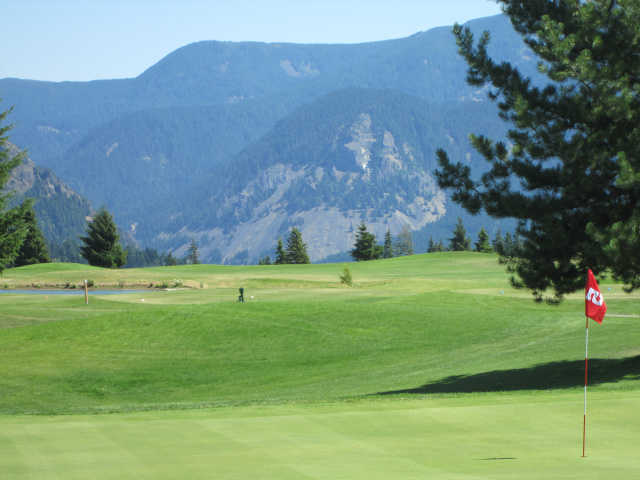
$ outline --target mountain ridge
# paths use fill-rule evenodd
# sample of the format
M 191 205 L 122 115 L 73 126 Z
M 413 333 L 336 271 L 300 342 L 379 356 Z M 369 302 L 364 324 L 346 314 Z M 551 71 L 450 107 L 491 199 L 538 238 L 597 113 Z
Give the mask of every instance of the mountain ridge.
M 225 189 L 215 189 L 215 182 L 205 178 L 195 192 L 194 204 L 199 205 L 200 213 L 190 218 L 167 206 L 165 210 L 180 221 L 159 234 L 156 239 L 165 249 L 170 238 L 181 244 L 179 251 L 185 251 L 191 238 L 199 238 L 203 258 L 223 263 L 254 262 L 263 255 L 270 254 L 278 237 L 285 237 L 288 229 L 294 225 L 302 231 L 313 261 L 348 250 L 359 223 L 364 220 L 380 239 L 388 228 L 396 235 L 406 225 L 417 231 L 446 216 L 446 195 L 438 188 L 432 175 L 438 138 L 447 138 L 453 156 L 470 162 L 476 156 L 465 135 L 452 128 L 453 124 L 478 123 L 495 109 L 491 104 L 474 104 L 463 107 L 435 104 L 396 91 L 352 88 L 330 93 L 302 107 L 278 122 L 272 130 L 242 151 L 216 176 L 224 181 Z M 446 122 L 433 122 L 431 117 L 449 116 Z M 484 132 L 500 135 L 504 131 L 491 127 Z M 343 234 L 332 233 L 332 226 Z M 209 192 L 205 184 L 214 186 Z M 197 212 L 196 207 L 186 211 Z
M 323 229 L 307 230 L 316 260 L 350 246 L 328 233 L 332 224 L 352 232 L 354 222 L 369 219 L 377 235 L 383 227 L 384 216 L 409 224 L 413 229 L 443 235 L 437 224 L 450 224 L 449 214 L 456 210 L 445 196 L 436 208 L 432 174 L 437 146 L 452 149 L 451 155 L 474 166 L 478 163 L 466 139 L 469 132 L 481 132 L 484 128 L 501 135 L 505 130 L 483 90 L 466 84 L 466 64 L 459 56 L 450 28 L 440 27 L 399 39 L 339 45 L 202 41 L 180 47 L 132 79 L 56 83 L 0 79 L 0 93 L 15 108 L 12 141 L 27 146 L 37 164 L 50 168 L 95 205 L 104 205 L 113 213 L 121 229 L 143 245 L 172 250 L 179 255 L 191 238 L 199 238 L 204 260 L 245 263 L 268 251 L 267 244 L 298 221 L 302 225 L 325 217 Z M 507 59 L 527 73 L 535 74 L 536 66 L 506 17 L 500 15 L 468 22 L 473 31 L 492 30 L 491 55 L 498 59 Z M 339 104 L 350 105 L 347 91 L 362 99 L 368 94 L 386 114 L 350 109 L 348 119 Z M 383 98 L 387 95 L 397 99 L 402 108 L 393 107 Z M 437 221 L 423 221 L 430 211 Z M 409 152 L 419 161 L 411 163 Z M 331 244 L 320 249 L 322 240 Z

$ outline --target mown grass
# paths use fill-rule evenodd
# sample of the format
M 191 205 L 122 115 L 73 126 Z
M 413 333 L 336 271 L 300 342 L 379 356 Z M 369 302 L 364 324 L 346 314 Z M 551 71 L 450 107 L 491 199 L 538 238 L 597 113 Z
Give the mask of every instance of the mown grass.
M 0 471 L 6 479 L 220 478 L 439 479 L 634 478 L 640 466 L 636 450 L 640 399 L 640 296 L 624 294 L 615 283 L 602 283 L 609 310 L 603 326 L 592 325 L 587 459 L 581 455 L 584 324 L 582 294 L 571 295 L 560 307 L 534 303 L 526 292 L 512 290 L 503 269 L 492 255 L 447 253 L 351 264 L 355 287 L 343 287 L 338 278 L 345 264 L 265 267 L 191 266 L 109 271 L 80 265 L 41 265 L 4 271 L 0 286 L 61 286 L 91 278 L 99 287 L 144 286 L 178 282 L 187 288 L 164 290 L 154 288 L 127 295 L 91 296 L 87 306 L 82 296 L 0 294 Z M 246 304 L 237 304 L 238 287 L 245 287 Z
M 5 479 L 108 479 L 125 478 L 148 479 L 240 479 L 253 478 L 287 480 L 304 478 L 341 479 L 570 479 L 635 478 L 640 467 L 637 446 L 639 392 L 598 392 L 591 394 L 587 457 L 581 459 L 582 407 L 580 394 L 558 391 L 519 395 L 493 393 L 414 399 L 370 399 L 326 404 L 257 406 L 199 410 L 142 412 L 115 415 L 29 416 L 0 417 L 0 469 Z
M 77 265 L 42 265 L 6 271 L 3 279 L 17 285 L 90 275 L 106 284 L 126 275 L 131 283 L 178 278 L 207 288 L 144 292 L 114 297 L 92 296 L 87 307 L 82 297 L 0 295 L 0 383 L 0 413 L 60 413 L 323 401 L 359 398 L 379 394 L 401 396 L 486 391 L 523 391 L 550 388 L 573 388 L 581 385 L 580 362 L 584 355 L 582 300 L 570 299 L 558 307 L 539 304 L 509 288 L 506 274 L 493 256 L 477 254 L 439 254 L 349 265 L 357 285 L 353 288 L 341 286 L 338 278 L 342 265 L 247 267 L 200 266 L 112 271 Z M 640 338 L 636 317 L 612 317 L 592 330 L 593 385 L 602 389 L 636 389 Z M 632 314 L 639 311 L 639 297 L 620 294 L 616 285 L 607 297 L 610 313 Z M 238 286 L 246 287 L 247 304 L 236 303 Z

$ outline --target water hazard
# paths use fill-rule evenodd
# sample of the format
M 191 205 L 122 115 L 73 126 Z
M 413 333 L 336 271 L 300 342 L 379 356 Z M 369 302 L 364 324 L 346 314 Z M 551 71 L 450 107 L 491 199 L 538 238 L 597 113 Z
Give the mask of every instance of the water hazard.
M 67 290 L 56 290 L 34 289 L 0 289 L 0 294 L 30 294 L 53 295 L 84 295 L 84 289 L 80 288 L 81 289 Z M 103 295 L 126 294 L 130 294 L 146 292 L 146 290 L 131 290 L 119 289 L 117 290 L 89 290 L 89 295 Z

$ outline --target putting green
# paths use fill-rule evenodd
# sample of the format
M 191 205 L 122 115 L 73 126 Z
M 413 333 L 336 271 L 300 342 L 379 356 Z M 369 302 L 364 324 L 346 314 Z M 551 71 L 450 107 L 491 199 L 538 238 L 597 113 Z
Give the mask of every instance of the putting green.
M 587 457 L 581 459 L 582 397 L 580 390 L 569 392 L 550 392 L 522 394 L 469 394 L 458 397 L 407 399 L 375 399 L 323 405 L 293 405 L 240 407 L 206 410 L 108 415 L 40 416 L 0 417 L 0 468 L 4 479 L 156 479 L 236 479 L 259 478 L 288 479 L 391 479 L 489 479 L 512 478 L 524 479 L 559 478 L 565 479 L 634 478 L 640 470 L 640 458 L 637 454 L 637 433 L 640 429 L 639 392 L 591 394 Z

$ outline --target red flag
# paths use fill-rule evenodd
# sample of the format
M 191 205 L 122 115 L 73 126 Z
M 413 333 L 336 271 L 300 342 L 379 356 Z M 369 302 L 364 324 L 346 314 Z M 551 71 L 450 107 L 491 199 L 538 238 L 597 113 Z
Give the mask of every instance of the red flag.
M 607 310 L 606 304 L 594 276 L 593 272 L 589 268 L 588 272 L 588 276 L 585 288 L 585 315 L 590 318 L 601 324 Z

